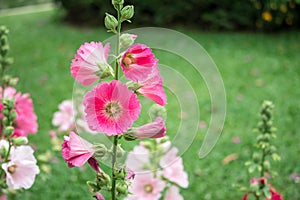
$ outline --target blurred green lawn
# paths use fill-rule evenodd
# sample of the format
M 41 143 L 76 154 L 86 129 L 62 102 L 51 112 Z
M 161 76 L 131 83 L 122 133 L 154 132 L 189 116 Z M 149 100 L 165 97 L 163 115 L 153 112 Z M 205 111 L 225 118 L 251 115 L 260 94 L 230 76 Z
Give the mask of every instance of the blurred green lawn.
M 190 148 L 183 156 L 185 167 L 189 174 L 190 188 L 181 191 L 185 199 L 200 200 L 207 200 L 240 199 L 243 193 L 231 186 L 236 182 L 247 186 L 250 179 L 244 164 L 251 154 L 251 146 L 257 136 L 251 131 L 256 125 L 261 102 L 266 99 L 275 102 L 275 125 L 278 129 L 278 138 L 275 142 L 283 161 L 271 165 L 280 174 L 272 182 L 279 192 L 283 194 L 284 198 L 293 200 L 300 199 L 299 184 L 290 179 L 290 173 L 300 173 L 299 123 L 300 119 L 300 61 L 299 57 L 300 47 L 300 32 L 290 32 L 273 34 L 251 33 L 232 33 L 226 32 L 216 33 L 180 29 L 186 34 L 199 42 L 207 51 L 218 66 L 225 85 L 227 98 L 227 114 L 222 136 L 212 152 L 205 159 L 199 160 L 197 154 L 201 144 L 206 128 L 199 129 L 198 134 Z M 55 20 L 55 13 L 49 12 L 6 17 L 0 17 L 0 24 L 8 26 L 10 33 L 11 55 L 15 58 L 15 62 L 10 71 L 14 75 L 20 78 L 18 87 L 21 91 L 30 93 L 39 119 L 39 131 L 37 135 L 30 136 L 30 142 L 37 145 L 37 154 L 44 152 L 51 147 L 48 131 L 52 128 L 51 121 L 53 113 L 57 110 L 57 106 L 62 100 L 71 98 L 74 80 L 70 75 L 69 68 L 71 60 L 78 47 L 86 41 L 102 41 L 111 35 L 103 29 L 93 29 L 63 25 Z M 83 172 L 79 169 L 69 169 L 57 153 L 58 162 L 52 165 L 52 173 L 50 178 L 45 181 L 38 177 L 33 187 L 29 190 L 17 195 L 15 199 L 31 200 L 74 199 L 91 199 L 85 182 L 94 178 L 91 170 L 87 169 Z M 191 72 L 184 72 L 192 85 L 200 91 L 197 95 L 201 112 L 201 120 L 209 124 L 210 114 L 210 98 L 204 83 L 193 76 Z M 174 131 L 172 123 L 178 116 L 174 103 L 169 101 L 168 119 L 167 124 L 169 132 Z M 238 158 L 227 164 L 222 164 L 225 157 L 233 153 L 237 154 Z M 177 66 L 185 62 L 170 59 L 167 64 Z M 168 60 L 168 56 L 157 51 L 157 55 L 160 60 Z M 231 141 L 235 137 L 240 137 L 241 143 L 235 144 Z

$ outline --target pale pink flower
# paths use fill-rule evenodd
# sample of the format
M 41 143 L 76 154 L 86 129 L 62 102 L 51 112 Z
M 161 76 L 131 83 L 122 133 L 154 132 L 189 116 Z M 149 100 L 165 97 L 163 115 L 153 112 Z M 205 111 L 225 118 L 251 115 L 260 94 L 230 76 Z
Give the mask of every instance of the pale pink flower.
M 75 127 L 74 121 L 75 119 L 76 112 L 77 111 L 73 110 L 73 104 L 71 100 L 64 100 L 63 102 L 59 104 L 59 111 L 55 112 L 52 120 L 52 124 L 59 127 L 59 131 L 69 131 L 74 129 Z
M 84 43 L 77 51 L 77 53 L 72 61 L 71 66 L 71 74 L 76 80 L 76 81 L 85 86 L 87 86 L 93 83 L 97 80 L 99 79 L 99 77 L 103 76 L 104 71 L 110 68 L 110 67 L 107 62 L 108 56 L 109 50 L 110 52 L 110 48 L 109 44 L 105 44 L 104 48 L 101 42 L 92 42 L 90 43 Z
M 114 79 L 111 83 L 103 82 L 97 85 L 90 91 L 85 95 L 83 103 L 85 107 L 85 117 L 90 129 L 94 131 L 103 132 L 110 136 L 115 135 L 121 134 L 127 131 L 129 127 L 131 127 L 133 123 L 138 117 L 140 112 L 141 106 L 136 94 L 129 90 L 125 84 Z
M 169 187 L 165 195 L 164 200 L 183 200 L 183 198 L 180 194 L 179 192 L 179 188 L 175 186 L 173 186 L 173 185 Z
M 16 111 L 17 115 L 17 116 L 14 123 L 15 132 L 14 130 L 13 136 L 17 137 L 22 136 L 26 136 L 31 133 L 34 134 L 37 132 L 38 126 L 37 121 L 37 117 L 33 109 L 33 104 L 29 94 L 28 93 L 24 94 L 20 94 L 22 93 L 16 91 L 15 88 L 11 87 L 7 87 L 4 92 L 4 98 L 10 98 L 15 100 L 15 103 L 14 107 Z
M 188 182 L 188 176 L 186 172 L 184 170 L 183 161 L 182 163 L 182 158 L 176 156 L 178 151 L 178 149 L 174 147 L 167 153 L 166 153 L 160 161 L 160 164 L 163 169 L 163 176 L 170 181 L 175 183 L 184 188 L 187 188 L 189 183 Z
M 64 142 L 62 145 L 62 155 L 66 162 L 67 162 L 69 167 L 73 167 L 75 166 L 79 167 L 83 165 L 92 157 L 95 152 L 95 149 L 92 149 L 93 145 L 79 136 L 75 133 L 71 132 L 69 137 L 65 135 Z
M 6 182 L 9 188 L 16 190 L 21 188 L 28 189 L 33 185 L 35 178 L 35 176 L 39 173 L 39 169 L 36 163 L 37 162 L 33 154 L 33 149 L 29 146 L 19 146 L 14 149 L 11 153 L 10 157 L 10 161 L 7 163 L 2 164 L 2 169 L 5 171 L 6 175 Z
M 126 198 L 129 200 L 158 200 L 161 196 L 161 192 L 164 190 L 165 186 L 165 182 L 158 178 L 155 178 L 153 174 L 152 173 L 149 173 L 145 174 L 140 174 L 136 175 L 129 190 L 133 195 L 130 195 Z
M 149 74 L 151 74 L 153 70 L 153 68 L 157 67 L 157 60 L 152 52 L 150 48 L 145 45 L 141 44 L 135 44 L 133 45 L 127 49 L 122 56 L 120 63 L 122 69 L 125 75 L 125 77 L 129 79 L 137 82 L 143 80 L 147 78 Z
M 147 150 L 144 146 L 138 145 L 139 146 L 135 146 L 133 150 L 128 153 L 127 158 L 125 163 L 126 167 L 130 168 L 134 173 L 142 172 L 146 171 L 144 169 L 145 164 L 146 164 L 150 162 L 150 153 L 148 148 Z
M 158 104 L 162 106 L 164 106 L 166 103 L 167 98 L 163 88 L 162 85 L 163 85 L 163 81 L 159 73 L 159 70 L 157 66 L 153 69 L 152 73 L 144 80 L 138 82 L 139 86 L 140 85 L 142 86 L 136 91 L 139 93 L 148 98 L 152 100 Z
M 166 129 L 164 121 L 161 117 L 157 117 L 154 122 L 146 124 L 142 126 L 134 128 L 132 128 L 129 132 L 133 134 L 133 136 L 137 137 L 137 139 L 154 138 L 160 138 L 165 136 L 166 134 Z

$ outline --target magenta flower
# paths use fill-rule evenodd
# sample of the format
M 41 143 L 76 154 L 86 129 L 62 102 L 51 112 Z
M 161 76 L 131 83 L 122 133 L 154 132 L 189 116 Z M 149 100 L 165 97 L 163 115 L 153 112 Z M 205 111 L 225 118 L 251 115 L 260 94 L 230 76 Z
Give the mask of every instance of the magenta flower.
M 180 194 L 179 192 L 179 188 L 175 186 L 174 187 L 173 185 L 169 187 L 165 195 L 165 196 L 164 200 L 183 200 L 183 198 Z
M 139 81 L 145 80 L 148 76 L 148 75 L 152 73 L 153 69 L 157 66 L 157 60 L 152 52 L 150 48 L 145 45 L 141 44 L 134 44 L 124 52 L 123 56 L 122 56 L 120 64 L 123 71 L 125 75 L 125 77 L 136 82 Z
M 14 126 L 15 130 L 13 134 L 13 136 L 17 137 L 22 136 L 26 137 L 30 133 L 34 134 L 37 132 L 38 126 L 37 121 L 37 117 L 34 112 L 33 108 L 33 104 L 29 94 L 28 93 L 24 94 L 22 94 L 16 91 L 15 88 L 9 87 L 5 89 L 4 93 L 4 97 L 7 98 L 11 98 L 15 100 L 15 108 L 17 115 Z
M 148 98 L 152 100 L 158 104 L 162 106 L 164 106 L 166 103 L 166 99 L 167 99 L 166 95 L 162 86 L 163 85 L 163 81 L 159 73 L 159 70 L 157 66 L 156 66 L 152 73 L 145 79 L 145 80 L 137 82 L 142 86 L 136 91 L 139 93 Z
M 27 189 L 28 189 L 33 185 L 35 178 L 35 176 L 39 173 L 39 169 L 36 163 L 36 160 L 33 154 L 33 149 L 29 146 L 19 146 L 12 150 L 11 153 L 10 157 L 10 161 L 7 163 L 2 164 L 2 169 L 5 171 L 6 175 L 6 182 L 9 188 L 13 189 L 14 190 L 22 188 Z
M 0 196 L 0 200 L 7 200 L 7 198 L 6 194 L 3 194 Z
M 97 192 L 93 197 L 97 200 L 105 200 L 105 199 L 102 195 L 101 193 Z
M 133 123 L 138 117 L 140 112 L 141 106 L 136 94 L 129 90 L 126 85 L 118 81 L 114 80 L 110 83 L 103 82 L 97 85 L 90 91 L 85 95 L 83 103 L 85 107 L 85 117 L 90 129 L 94 131 L 103 132 L 110 136 L 115 135 L 121 134 L 127 131 L 129 127 L 131 127 Z
M 53 119 L 52 120 L 52 124 L 59 127 L 59 131 L 64 131 L 73 130 L 75 127 L 74 121 L 75 119 L 76 112 L 77 111 L 73 110 L 73 105 L 72 101 L 68 100 L 66 100 L 59 104 L 59 111 L 54 113 Z
M 166 129 L 164 121 L 161 117 L 157 117 L 154 122 L 146 124 L 142 126 L 134 128 L 132 128 L 129 132 L 133 134 L 133 136 L 137 137 L 137 139 L 156 138 L 160 138 L 165 136 L 166 134 Z
M 79 136 L 75 133 L 71 132 L 69 137 L 65 135 L 64 142 L 62 145 L 62 155 L 65 160 L 68 164 L 69 167 L 73 167 L 75 166 L 79 167 L 83 165 L 92 157 L 95 152 L 95 151 L 92 147 L 93 145 Z
M 104 48 L 101 42 L 92 42 L 90 43 L 84 43 L 77 51 L 77 53 L 72 61 L 71 66 L 71 74 L 76 80 L 76 81 L 85 86 L 87 86 L 93 83 L 101 77 L 106 73 L 106 71 L 111 69 L 107 62 L 108 56 L 109 50 L 110 52 L 110 48 L 109 44 L 105 44 Z
M 183 161 L 182 163 L 182 158 L 176 156 L 178 151 L 178 149 L 174 147 L 166 154 L 165 154 L 163 158 L 161 159 L 160 164 L 163 169 L 163 176 L 170 181 L 175 183 L 184 188 L 187 188 L 189 183 L 188 182 L 188 176 L 186 172 L 184 170 Z
M 161 192 L 164 190 L 165 186 L 165 182 L 160 179 L 154 177 L 152 173 L 148 173 L 146 174 L 142 174 L 136 175 L 129 190 L 132 194 L 127 197 L 127 200 L 137 200 L 141 199 L 146 200 L 158 200 L 161 196 Z

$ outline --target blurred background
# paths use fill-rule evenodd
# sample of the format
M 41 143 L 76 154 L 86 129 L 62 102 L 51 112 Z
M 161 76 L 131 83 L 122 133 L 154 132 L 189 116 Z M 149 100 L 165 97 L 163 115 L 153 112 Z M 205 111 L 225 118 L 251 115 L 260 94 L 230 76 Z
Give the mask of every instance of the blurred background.
M 214 149 L 205 159 L 199 159 L 198 152 L 209 125 L 212 109 L 210 103 L 210 94 L 203 79 L 192 70 L 186 70 L 190 64 L 183 59 L 158 51 L 154 51 L 160 62 L 173 67 L 184 75 L 195 90 L 201 110 L 198 133 L 192 145 L 183 156 L 184 166 L 189 175 L 190 187 L 181 191 L 185 199 L 200 200 L 240 199 L 244 193 L 232 185 L 239 184 L 248 187 L 251 177 L 244 163 L 251 158 L 257 135 L 252 131 L 256 126 L 259 119 L 258 114 L 263 99 L 273 101 L 275 105 L 274 125 L 277 129 L 277 139 L 273 140 L 282 158 L 280 162 L 272 162 L 272 167 L 279 175 L 271 178 L 272 183 L 285 199 L 292 200 L 300 199 L 300 147 L 299 127 L 300 115 L 300 57 L 300 0 L 246 0 L 242 1 L 226 0 L 128 0 L 125 4 L 134 4 L 136 13 L 131 24 L 124 25 L 125 29 L 147 26 L 157 26 L 175 29 L 189 36 L 201 44 L 217 65 L 225 85 L 227 102 L 227 113 L 222 135 Z M 74 199 L 93 199 L 85 182 L 94 178 L 94 172 L 88 168 L 77 168 L 69 169 L 63 160 L 59 151 L 53 147 L 57 145 L 48 132 L 56 128 L 51 123 L 54 112 L 58 111 L 58 106 L 63 100 L 72 98 L 74 80 L 70 75 L 70 63 L 80 45 L 87 41 L 103 41 L 112 35 L 102 26 L 105 12 L 115 13 L 110 0 L 0 0 L 0 25 L 6 25 L 10 30 L 9 40 L 11 50 L 10 54 L 15 61 L 9 72 L 19 78 L 18 89 L 24 93 L 30 93 L 33 100 L 39 123 L 39 132 L 35 135 L 30 135 L 29 141 L 34 144 L 42 172 L 31 189 L 16 195 L 13 199 L 33 200 Z M 169 101 L 167 107 L 168 111 L 167 126 L 170 137 L 177 129 L 177 124 L 183 116 L 176 103 Z M 171 93 L 168 99 L 172 99 Z

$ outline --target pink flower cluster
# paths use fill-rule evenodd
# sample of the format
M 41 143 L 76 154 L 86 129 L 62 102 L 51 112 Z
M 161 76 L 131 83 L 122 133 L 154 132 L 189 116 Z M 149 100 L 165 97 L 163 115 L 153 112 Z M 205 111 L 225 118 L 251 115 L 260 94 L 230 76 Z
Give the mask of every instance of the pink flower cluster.
M 149 200 L 157 200 L 162 197 L 162 193 L 166 188 L 166 192 L 164 196 L 164 200 L 180 200 L 184 198 L 180 195 L 178 186 L 184 188 L 188 188 L 188 176 L 183 167 L 182 158 L 177 156 L 178 150 L 176 147 L 172 147 L 170 141 L 162 142 L 159 138 L 154 145 L 158 145 L 158 149 L 163 149 L 162 152 L 154 152 L 147 148 L 143 142 L 140 143 L 140 145 L 135 147 L 133 151 L 129 152 L 126 162 L 126 166 L 131 169 L 135 173 L 135 177 L 132 182 L 132 184 L 128 190 L 132 193 L 127 198 L 127 200 L 134 200 L 138 199 Z M 159 160 L 159 163 L 154 163 L 155 160 Z M 152 158 L 156 155 L 156 159 Z
M 267 187 L 270 194 L 270 199 L 269 197 L 265 197 L 265 200 L 283 200 L 283 198 L 269 182 L 267 185 L 266 181 L 267 182 L 265 178 L 263 177 L 259 179 L 255 178 L 252 178 L 250 183 L 253 188 L 263 188 Z M 251 193 L 246 193 L 242 198 L 241 200 L 248 200 L 248 198 Z M 258 187 L 255 187 L 256 186 Z
M 127 131 L 138 117 L 141 109 L 140 103 L 135 92 L 151 99 L 158 104 L 162 106 L 166 104 L 166 96 L 162 86 L 163 82 L 159 72 L 158 61 L 153 54 L 150 48 L 142 44 L 134 44 L 123 53 L 119 63 L 125 76 L 132 81 L 139 85 L 137 91 L 130 91 L 125 84 L 119 81 L 115 80 L 111 82 L 102 82 L 98 84 L 90 91 L 85 95 L 83 103 L 85 108 L 86 120 L 90 129 L 94 131 L 103 132 L 110 136 L 121 134 Z M 102 42 L 91 42 L 82 45 L 77 52 L 71 65 L 71 74 L 82 85 L 87 86 L 93 83 L 101 77 L 107 68 L 111 69 L 108 65 L 109 43 L 103 47 Z
M 12 136 L 13 137 L 27 137 L 28 134 L 34 134 L 37 132 L 38 126 L 37 121 L 37 117 L 33 109 L 33 104 L 29 94 L 28 93 L 24 94 L 20 94 L 22 93 L 16 91 L 14 87 L 8 87 L 4 89 L 4 99 L 10 99 L 14 100 L 15 103 L 14 108 L 17 114 L 17 116 L 14 123 L 14 132 Z M 3 106 L 1 102 L 0 104 L 0 118 L 2 118 L 2 112 Z M 2 103 L 3 97 L 1 95 L 0 98 Z M 0 88 L 0 94 L 2 94 L 2 88 Z M 3 131 L 1 130 L 0 130 L 1 133 Z

